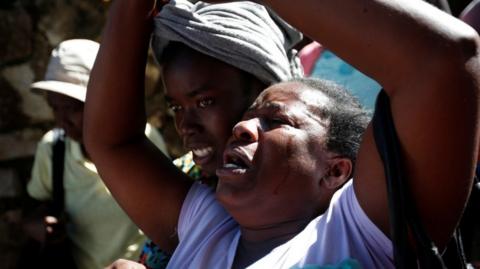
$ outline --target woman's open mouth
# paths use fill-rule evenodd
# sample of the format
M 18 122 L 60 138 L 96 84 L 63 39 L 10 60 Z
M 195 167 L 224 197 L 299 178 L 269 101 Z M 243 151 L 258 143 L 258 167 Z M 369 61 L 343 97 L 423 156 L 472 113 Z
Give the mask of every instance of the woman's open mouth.
M 242 175 L 248 172 L 248 171 L 252 166 L 252 162 L 248 154 L 242 150 L 238 148 L 234 148 L 225 152 L 224 157 L 224 162 L 222 167 L 217 170 L 217 176 L 221 177 L 223 176 L 227 176 Z

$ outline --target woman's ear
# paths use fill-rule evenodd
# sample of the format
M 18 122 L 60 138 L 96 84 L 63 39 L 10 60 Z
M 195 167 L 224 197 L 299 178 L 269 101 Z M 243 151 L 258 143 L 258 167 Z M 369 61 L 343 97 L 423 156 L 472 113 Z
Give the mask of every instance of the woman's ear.
M 329 161 L 329 169 L 327 173 L 323 178 L 324 184 L 328 189 L 335 190 L 342 186 L 351 176 L 353 171 L 353 164 L 351 160 L 347 158 L 334 158 Z

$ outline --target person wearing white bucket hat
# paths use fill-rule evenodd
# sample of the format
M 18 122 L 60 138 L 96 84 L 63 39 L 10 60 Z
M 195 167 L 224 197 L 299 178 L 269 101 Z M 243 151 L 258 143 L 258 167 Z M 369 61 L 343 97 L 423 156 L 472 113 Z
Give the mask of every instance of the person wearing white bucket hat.
M 36 89 L 40 89 L 63 94 L 83 102 L 85 101 L 86 93 L 86 88 L 94 61 L 99 48 L 99 44 L 93 41 L 84 39 L 75 39 L 62 42 L 59 46 L 52 51 L 50 60 L 47 69 L 44 80 L 33 83 L 30 88 Z
M 52 52 L 44 80 L 31 84 L 32 90 L 38 90 L 46 92 L 48 103 L 52 108 L 57 126 L 63 130 L 65 135 L 64 140 L 63 181 L 65 192 L 66 233 L 71 242 L 71 252 L 77 269 L 103 268 L 114 260 L 120 258 L 133 258 L 138 256 L 141 244 L 145 239 L 143 234 L 118 205 L 100 178 L 83 145 L 82 125 L 83 121 L 83 109 L 90 73 L 100 45 L 92 40 L 78 39 L 63 41 Z M 36 200 L 45 201 L 52 200 L 53 184 L 52 174 L 56 171 L 52 168 L 53 158 L 53 148 L 58 128 L 45 134 L 38 144 L 33 167 L 31 179 L 27 186 L 28 194 Z M 54 234 L 60 220 L 50 217 L 43 217 L 50 214 L 42 214 L 42 220 L 38 218 L 23 222 L 27 233 L 40 242 L 44 241 L 48 234 Z M 145 132 L 151 141 L 165 153 L 166 147 L 162 137 L 154 128 L 147 124 Z

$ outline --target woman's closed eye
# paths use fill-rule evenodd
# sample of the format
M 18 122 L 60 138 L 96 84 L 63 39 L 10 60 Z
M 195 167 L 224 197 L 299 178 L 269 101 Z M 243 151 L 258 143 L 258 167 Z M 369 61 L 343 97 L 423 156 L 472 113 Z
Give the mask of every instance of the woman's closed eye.
M 272 127 L 279 126 L 283 125 L 292 126 L 291 122 L 288 120 L 284 118 L 280 117 L 268 117 L 270 118 L 265 118 L 266 123 L 270 126 Z

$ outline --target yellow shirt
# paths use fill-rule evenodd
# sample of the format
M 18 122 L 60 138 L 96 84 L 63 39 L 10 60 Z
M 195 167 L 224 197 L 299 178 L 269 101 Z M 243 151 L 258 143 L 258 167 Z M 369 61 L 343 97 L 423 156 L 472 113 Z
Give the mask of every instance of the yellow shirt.
M 145 238 L 142 233 L 117 204 L 100 178 L 94 165 L 84 157 L 79 143 L 66 137 L 65 142 L 65 163 L 64 172 L 65 206 L 68 217 L 67 232 L 73 244 L 72 254 L 79 269 L 88 269 L 103 268 L 119 258 L 123 258 L 136 260 L 139 254 Z M 53 132 L 49 131 L 38 144 L 31 179 L 27 186 L 27 190 L 30 196 L 38 200 L 50 200 L 52 195 L 52 161 L 51 163 L 52 153 Z M 147 125 L 146 133 L 153 143 L 165 152 L 165 144 L 159 133 L 153 128 Z

